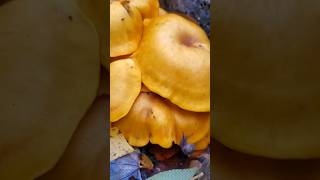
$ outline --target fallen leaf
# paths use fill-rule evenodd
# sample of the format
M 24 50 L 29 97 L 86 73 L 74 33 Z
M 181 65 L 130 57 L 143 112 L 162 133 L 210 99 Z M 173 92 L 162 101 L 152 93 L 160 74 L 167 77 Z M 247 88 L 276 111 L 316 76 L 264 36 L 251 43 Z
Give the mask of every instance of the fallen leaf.
M 110 161 L 114 160 L 118 158 L 128 154 L 134 152 L 134 148 L 128 144 L 128 143 L 125 138 L 122 134 L 118 132 L 114 129 L 112 133 L 113 133 L 110 138 Z M 118 133 L 115 133 L 116 132 Z
M 134 152 L 129 154 L 128 154 L 110 162 L 110 180 L 130 180 L 134 178 L 137 180 L 142 180 L 140 170 L 140 153 L 136 152 Z

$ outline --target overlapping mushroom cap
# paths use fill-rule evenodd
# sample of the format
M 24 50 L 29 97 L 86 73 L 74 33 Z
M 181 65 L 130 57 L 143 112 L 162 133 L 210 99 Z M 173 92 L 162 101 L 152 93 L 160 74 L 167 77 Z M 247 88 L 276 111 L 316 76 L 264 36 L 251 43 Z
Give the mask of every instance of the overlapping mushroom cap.
M 210 113 L 206 112 L 197 112 L 187 111 L 180 108 L 170 103 L 171 109 L 172 112 L 175 119 L 176 127 L 176 138 L 175 143 L 179 145 L 183 137 L 186 137 L 189 144 L 193 144 L 199 141 L 207 135 L 210 130 Z
M 141 69 L 143 83 L 152 91 L 158 94 L 184 109 L 197 112 L 208 112 L 210 109 L 210 44 L 206 33 L 196 24 L 184 18 L 174 14 L 166 14 L 152 19 L 146 24 L 141 42 L 138 49 L 133 55 L 135 60 Z
M 117 121 L 128 113 L 135 100 L 139 94 L 141 87 L 141 73 L 138 67 L 132 59 L 124 59 L 115 61 L 110 64 L 110 95 L 111 93 L 110 100 L 110 121 L 113 122 Z
M 206 148 L 209 143 L 206 137 L 209 132 L 209 124 L 210 122 L 209 113 L 188 112 L 185 110 L 179 108 L 167 100 L 152 92 L 141 91 L 141 92 L 128 114 L 114 124 L 124 135 L 130 144 L 134 146 L 144 146 L 150 142 L 154 144 L 157 144 L 165 148 L 170 148 L 173 143 L 180 144 L 183 136 L 186 138 L 188 143 L 195 144 L 197 150 Z
M 128 115 L 127 115 L 119 121 L 114 124 L 124 135 L 130 144 L 134 146 L 143 146 L 149 143 L 149 140 L 151 143 L 158 144 L 165 148 L 170 148 L 175 138 L 174 130 L 174 126 L 175 122 L 170 109 L 164 101 L 158 95 L 151 93 L 140 93 Z
M 197 25 L 193 22 L 189 20 L 174 14 L 169 14 L 160 8 L 158 0 L 135 0 L 123 1 L 119 0 L 117 5 L 122 5 L 122 9 L 137 8 L 141 14 L 141 23 L 144 27 L 141 41 L 137 44 L 138 48 L 128 53 L 117 55 L 117 57 L 111 56 L 113 60 L 111 64 L 111 121 L 113 125 L 120 129 L 123 134 L 131 145 L 140 147 L 146 145 L 150 142 L 161 146 L 167 148 L 171 147 L 173 143 L 180 144 L 185 137 L 188 144 L 194 144 L 196 150 L 205 149 L 210 141 L 210 74 L 210 44 L 206 33 Z M 139 76 L 124 63 L 123 57 L 129 58 L 127 60 L 139 67 L 140 72 Z M 125 43 L 127 43 L 127 39 L 122 39 Z
M 139 41 L 140 41 L 143 27 L 142 19 L 141 15 L 139 11 L 136 7 L 132 6 L 126 1 L 111 1 L 110 4 L 110 56 L 113 57 L 125 55 L 133 53 L 138 47 Z

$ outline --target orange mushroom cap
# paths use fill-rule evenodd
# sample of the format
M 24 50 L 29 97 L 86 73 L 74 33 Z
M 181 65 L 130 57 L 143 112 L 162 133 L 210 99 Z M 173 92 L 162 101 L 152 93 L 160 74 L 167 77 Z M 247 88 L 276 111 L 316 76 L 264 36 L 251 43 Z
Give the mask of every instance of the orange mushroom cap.
M 171 109 L 173 113 L 175 119 L 176 127 L 176 132 L 175 130 L 176 138 L 175 143 L 179 145 L 181 141 L 183 137 L 183 136 L 187 138 L 187 143 L 189 144 L 193 144 L 200 140 L 206 136 L 210 130 L 210 113 L 208 112 L 197 112 L 187 111 L 180 108 L 175 105 L 171 104 Z
M 210 112 L 210 44 L 206 33 L 196 24 L 184 18 L 174 14 L 167 14 L 150 19 L 145 27 L 142 39 L 138 50 L 133 55 L 133 57 L 141 69 L 142 77 L 142 82 L 152 91 L 158 94 L 184 109 L 197 112 Z
M 119 128 L 130 144 L 134 146 L 144 146 L 150 142 L 154 144 L 157 144 L 164 148 L 171 148 L 172 143 L 181 144 L 182 136 L 186 137 L 189 144 L 198 144 L 200 145 L 195 145 L 197 149 L 205 149 L 210 141 L 205 140 L 201 141 L 210 133 L 210 120 L 209 113 L 200 113 L 187 111 L 180 108 L 156 94 L 151 92 L 141 92 L 128 114 L 118 121 L 112 124 L 116 127 Z
M 153 93 L 140 93 L 129 113 L 123 118 L 119 121 L 113 124 L 119 128 L 130 144 L 134 146 L 142 146 L 147 145 L 149 141 L 154 144 L 158 144 L 165 148 L 170 148 L 175 138 L 175 121 L 170 109 L 160 96 Z
M 138 47 L 141 38 L 143 26 L 142 18 L 140 12 L 136 7 L 132 6 L 126 1 L 111 1 L 110 8 L 110 56 L 113 57 L 127 55 L 133 53 Z
M 121 60 L 115 61 L 110 64 L 110 121 L 113 122 L 117 121 L 128 113 L 136 98 L 138 96 L 141 89 L 141 73 L 138 67 L 132 59 L 125 59 Z

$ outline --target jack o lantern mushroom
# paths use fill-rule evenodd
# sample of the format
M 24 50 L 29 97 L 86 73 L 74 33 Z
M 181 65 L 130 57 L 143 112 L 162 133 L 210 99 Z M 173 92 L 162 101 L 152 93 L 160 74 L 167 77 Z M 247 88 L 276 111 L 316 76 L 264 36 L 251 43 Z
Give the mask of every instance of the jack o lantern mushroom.
M 209 125 L 210 122 L 209 113 L 205 113 L 189 112 L 180 108 L 158 95 L 152 92 L 141 92 L 128 114 L 118 121 L 112 124 L 121 131 L 131 145 L 140 147 L 144 146 L 150 142 L 154 144 L 157 144 L 164 148 L 170 148 L 173 143 L 180 144 L 183 136 L 186 138 L 188 143 L 195 144 L 197 150 L 206 148 L 210 141 L 206 140 L 209 133 L 210 126 Z
M 193 144 L 200 140 L 206 136 L 210 130 L 210 113 L 208 112 L 193 112 L 184 110 L 180 108 L 175 105 L 170 103 L 171 105 L 171 110 L 174 116 L 176 125 L 176 130 L 175 132 L 176 136 L 175 143 L 179 145 L 183 137 L 187 138 L 187 143 L 189 144 Z
M 139 11 L 136 7 L 132 6 L 126 1 L 111 1 L 110 8 L 110 56 L 113 57 L 127 55 L 133 53 L 138 47 L 141 37 L 143 25 L 142 19 L 141 15 Z
M 146 86 L 150 90 L 169 100 L 173 103 L 186 110 L 198 112 L 206 112 L 210 111 L 210 44 L 206 33 L 196 24 L 184 18 L 174 14 L 166 14 L 149 20 L 146 24 L 141 42 L 138 49 L 133 55 L 134 59 L 140 67 L 142 75 L 142 81 Z
M 157 144 L 165 148 L 170 148 L 175 138 L 175 125 L 174 118 L 170 109 L 160 96 L 153 93 L 140 93 L 129 113 L 123 118 L 114 124 L 123 134 L 131 145 L 136 146 L 144 146 L 150 142 L 154 144 Z
M 139 94 L 141 89 L 141 73 L 138 67 L 132 59 L 125 59 L 121 60 L 115 61 L 110 64 L 110 95 L 111 93 L 110 100 L 110 121 L 113 122 L 117 121 L 128 113 L 135 100 Z
M 128 6 L 137 8 L 142 15 L 141 22 L 143 29 L 142 37 L 138 44 L 138 48 L 126 54 L 122 54 L 117 57 L 112 57 L 111 70 L 111 76 L 121 76 L 121 78 L 111 78 L 111 110 L 111 123 L 120 130 L 130 144 L 139 147 L 147 145 L 148 143 L 157 144 L 164 148 L 170 148 L 173 143 L 178 144 L 185 143 L 194 144 L 196 150 L 205 149 L 210 142 L 210 47 L 210 43 L 206 34 L 197 24 L 185 18 L 175 14 L 168 13 L 159 7 L 158 1 L 154 0 L 131 0 L 127 1 L 115 1 L 119 3 L 129 3 Z M 130 59 L 130 63 L 134 63 L 138 67 L 140 73 L 139 79 L 137 75 L 130 73 L 131 69 L 119 66 L 116 71 L 112 65 L 121 63 L 123 57 Z M 116 114 L 113 108 L 113 98 L 118 99 L 115 106 L 120 110 Z M 123 38 L 122 41 L 128 41 Z

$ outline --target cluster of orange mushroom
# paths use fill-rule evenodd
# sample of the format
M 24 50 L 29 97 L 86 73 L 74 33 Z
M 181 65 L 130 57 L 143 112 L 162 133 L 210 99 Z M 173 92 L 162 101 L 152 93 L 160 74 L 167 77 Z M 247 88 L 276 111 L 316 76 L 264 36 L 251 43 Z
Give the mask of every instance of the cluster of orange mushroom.
M 110 64 L 110 119 L 111 125 L 117 127 L 125 137 L 130 145 L 139 147 L 147 145 L 148 143 L 157 144 L 164 148 L 169 148 L 174 144 L 180 144 L 183 138 L 186 138 L 188 144 L 194 144 L 196 150 L 206 149 L 210 141 L 210 43 L 206 34 L 196 23 L 191 20 L 176 14 L 166 12 L 160 8 L 158 0 L 112 0 L 110 4 L 110 55 L 112 60 Z

